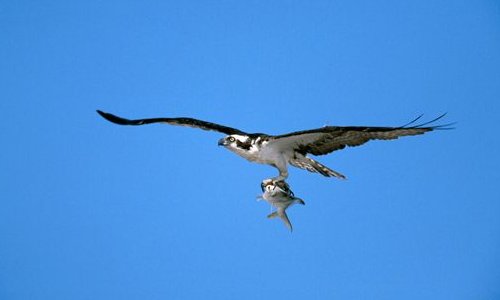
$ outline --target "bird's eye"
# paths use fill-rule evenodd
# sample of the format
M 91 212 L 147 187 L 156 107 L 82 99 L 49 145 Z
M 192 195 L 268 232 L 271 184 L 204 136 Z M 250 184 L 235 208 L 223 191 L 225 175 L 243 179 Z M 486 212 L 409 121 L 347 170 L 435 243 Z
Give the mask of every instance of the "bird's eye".
M 230 136 L 228 140 L 231 142 L 234 142 L 235 140 L 235 138 L 231 136 L 231 138 Z

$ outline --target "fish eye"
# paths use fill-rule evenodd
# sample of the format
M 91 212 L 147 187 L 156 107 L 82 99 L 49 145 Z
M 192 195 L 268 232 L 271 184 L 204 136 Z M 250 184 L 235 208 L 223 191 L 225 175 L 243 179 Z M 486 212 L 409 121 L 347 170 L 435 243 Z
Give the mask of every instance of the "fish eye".
M 228 138 L 229 142 L 234 142 L 235 140 L 235 138 L 231 136 Z

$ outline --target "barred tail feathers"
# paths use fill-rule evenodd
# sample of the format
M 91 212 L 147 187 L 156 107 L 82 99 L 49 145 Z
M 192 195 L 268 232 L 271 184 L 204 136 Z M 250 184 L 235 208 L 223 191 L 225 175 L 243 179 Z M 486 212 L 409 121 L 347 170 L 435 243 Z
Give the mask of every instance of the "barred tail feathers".
M 303 157 L 296 158 L 290 161 L 289 163 L 294 166 L 314 173 L 318 173 L 326 177 L 336 177 L 342 179 L 346 179 L 346 177 L 342 174 L 329 168 L 322 164 L 308 157 L 302 156 Z

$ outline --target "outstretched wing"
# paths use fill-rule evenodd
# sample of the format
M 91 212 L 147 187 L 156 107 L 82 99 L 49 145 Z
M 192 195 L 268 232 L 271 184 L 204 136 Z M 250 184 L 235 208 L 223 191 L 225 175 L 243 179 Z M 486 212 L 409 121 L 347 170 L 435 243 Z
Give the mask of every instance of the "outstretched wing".
M 445 129 L 451 129 L 449 124 L 434 126 L 426 126 L 442 118 L 446 115 L 444 114 L 428 122 L 422 124 L 410 126 L 422 117 L 420 116 L 406 125 L 398 127 L 373 127 L 353 126 L 345 127 L 331 126 L 310 130 L 294 132 L 287 134 L 272 137 L 272 143 L 281 149 L 293 149 L 303 154 L 324 155 L 344 148 L 347 146 L 359 146 L 371 140 L 387 140 L 396 139 L 402 136 L 407 136 L 423 134 L 432 130 Z
M 221 125 L 192 118 L 187 118 L 183 117 L 177 118 L 159 118 L 137 119 L 132 120 L 119 117 L 115 115 L 97 110 L 97 113 L 107 120 L 113 123 L 121 125 L 142 125 L 154 123 L 164 123 L 172 125 L 184 126 L 203 129 L 204 130 L 216 131 L 230 135 L 231 134 L 241 134 L 245 135 L 246 133 L 237 129 Z

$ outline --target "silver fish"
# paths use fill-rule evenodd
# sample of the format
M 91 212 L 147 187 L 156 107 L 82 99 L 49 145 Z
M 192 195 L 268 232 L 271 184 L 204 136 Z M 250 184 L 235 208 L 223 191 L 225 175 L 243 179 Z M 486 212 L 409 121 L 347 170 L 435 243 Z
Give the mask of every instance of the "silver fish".
M 287 183 L 284 181 L 275 181 L 269 180 L 262 182 L 261 187 L 264 193 L 259 198 L 263 199 L 277 209 L 266 217 L 271 218 L 279 217 L 283 220 L 284 224 L 292 231 L 293 229 L 292 225 L 286 213 L 286 209 L 292 205 L 297 203 L 300 204 L 305 205 L 305 202 L 301 199 L 294 196 L 294 194 Z

